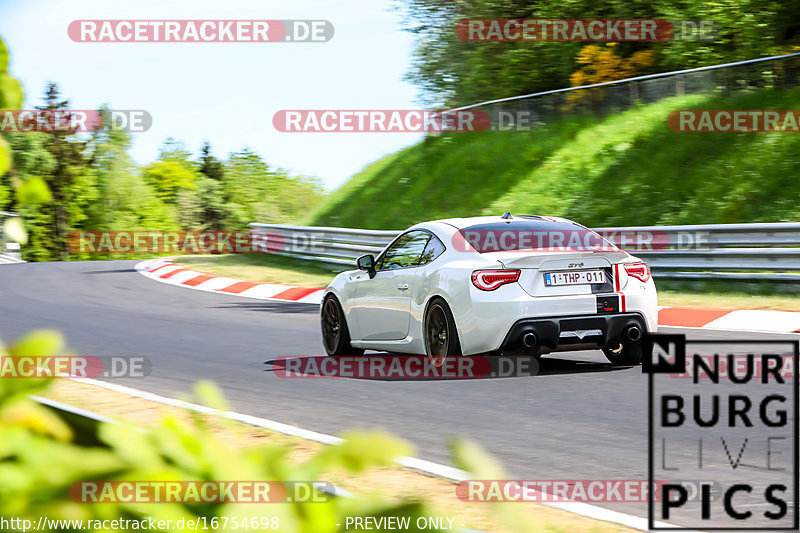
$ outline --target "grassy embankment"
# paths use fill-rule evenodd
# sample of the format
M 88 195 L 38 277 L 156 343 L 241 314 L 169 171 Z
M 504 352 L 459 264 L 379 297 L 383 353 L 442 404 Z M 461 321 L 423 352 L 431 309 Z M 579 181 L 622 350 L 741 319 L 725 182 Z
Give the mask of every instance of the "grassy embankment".
M 453 216 L 472 216 L 505 212 L 565 216 L 592 227 L 628 225 L 758 222 L 800 220 L 800 135 L 789 133 L 678 133 L 667 128 L 666 118 L 673 109 L 800 109 L 800 90 L 751 92 L 730 97 L 693 95 L 668 99 L 602 118 L 587 115 L 565 118 L 526 132 L 457 133 L 430 138 L 371 164 L 336 191 L 304 222 L 311 224 L 398 230 L 420 221 Z

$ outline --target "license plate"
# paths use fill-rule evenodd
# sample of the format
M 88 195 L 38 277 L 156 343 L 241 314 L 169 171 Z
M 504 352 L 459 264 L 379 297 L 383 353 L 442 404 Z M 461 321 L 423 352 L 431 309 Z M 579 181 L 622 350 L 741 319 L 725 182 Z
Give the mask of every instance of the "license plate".
M 587 271 L 563 272 L 555 272 L 545 273 L 545 286 L 552 286 L 579 285 L 592 284 L 600 284 L 605 283 L 606 279 L 605 274 L 603 270 L 585 270 Z

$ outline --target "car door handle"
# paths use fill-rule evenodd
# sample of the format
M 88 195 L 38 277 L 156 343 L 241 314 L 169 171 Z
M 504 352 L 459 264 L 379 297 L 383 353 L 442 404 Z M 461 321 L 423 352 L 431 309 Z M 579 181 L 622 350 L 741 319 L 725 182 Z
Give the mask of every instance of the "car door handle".
M 398 290 L 403 291 L 408 290 L 409 286 L 408 284 L 404 283 L 397 285 Z

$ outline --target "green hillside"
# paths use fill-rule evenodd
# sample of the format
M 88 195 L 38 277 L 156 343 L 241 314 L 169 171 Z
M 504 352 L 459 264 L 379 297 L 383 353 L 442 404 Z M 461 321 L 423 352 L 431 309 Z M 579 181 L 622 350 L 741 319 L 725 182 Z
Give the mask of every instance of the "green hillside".
M 676 133 L 667 128 L 666 118 L 670 111 L 682 109 L 800 109 L 800 90 L 786 91 L 759 91 L 730 97 L 693 95 L 668 99 L 603 118 L 586 115 L 566 118 L 526 132 L 455 133 L 437 137 L 430 136 L 418 144 L 371 164 L 336 191 L 305 222 L 310 224 L 379 229 L 401 229 L 419 221 L 454 216 L 511 213 L 565 216 L 591 226 L 753 222 L 800 220 L 800 133 Z

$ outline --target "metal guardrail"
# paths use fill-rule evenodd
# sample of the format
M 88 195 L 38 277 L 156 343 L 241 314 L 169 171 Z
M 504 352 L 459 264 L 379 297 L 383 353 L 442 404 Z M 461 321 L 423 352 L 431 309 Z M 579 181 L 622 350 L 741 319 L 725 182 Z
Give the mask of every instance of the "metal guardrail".
M 728 224 L 628 227 L 594 228 L 604 237 L 648 262 L 652 266 L 653 276 L 661 278 L 759 280 L 800 282 L 800 223 L 753 223 L 749 224 Z M 333 270 L 344 270 L 354 268 L 354 259 L 363 254 L 377 255 L 401 232 L 343 228 L 251 223 L 255 246 L 262 251 L 325 263 Z
M 25 261 L 14 255 L 4 254 L 0 253 L 0 264 L 9 263 L 24 263 Z
M 728 63 L 711 65 L 686 69 L 632 77 L 586 85 L 551 90 L 503 98 L 495 99 L 455 108 L 442 112 L 449 113 L 482 107 L 495 104 L 504 103 L 575 91 L 599 88 L 672 77 L 736 67 L 800 57 L 800 52 L 751 59 Z
M 106 423 L 117 423 L 116 421 L 101 415 L 46 398 L 37 396 L 31 396 L 32 399 L 57 414 L 70 428 L 73 432 L 73 443 L 83 446 L 96 447 L 109 447 L 101 439 L 99 435 L 99 429 L 101 424 Z
M 519 130 L 528 131 L 564 117 L 592 113 L 598 115 L 610 115 L 639 105 L 655 103 L 667 98 L 691 95 L 710 95 L 729 96 L 738 92 L 782 88 L 796 88 L 800 80 L 800 52 L 786 54 L 631 77 L 572 87 L 566 87 L 527 94 L 494 99 L 457 107 L 441 112 L 442 115 L 473 110 L 480 112 L 482 116 L 488 115 L 493 131 Z M 428 135 L 441 135 L 440 131 L 431 131 Z

